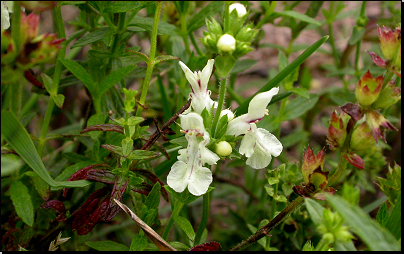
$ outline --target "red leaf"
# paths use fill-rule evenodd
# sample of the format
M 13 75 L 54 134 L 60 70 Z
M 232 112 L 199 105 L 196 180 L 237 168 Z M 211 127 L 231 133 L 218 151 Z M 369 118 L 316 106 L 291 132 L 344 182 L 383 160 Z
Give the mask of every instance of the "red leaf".
M 220 249 L 220 243 L 212 241 L 213 242 L 210 242 L 198 245 L 193 247 L 194 248 L 189 249 L 189 251 L 219 251 Z

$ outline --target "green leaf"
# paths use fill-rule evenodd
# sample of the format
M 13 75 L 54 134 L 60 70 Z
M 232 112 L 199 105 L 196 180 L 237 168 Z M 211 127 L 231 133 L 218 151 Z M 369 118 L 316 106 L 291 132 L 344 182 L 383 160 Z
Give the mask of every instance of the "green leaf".
M 319 204 L 319 203 L 314 200 L 310 198 L 305 198 L 305 202 L 307 210 L 310 216 L 310 217 L 315 225 L 318 226 L 321 224 L 323 215 L 323 211 L 325 208 Z
M 349 45 L 353 45 L 360 41 L 364 35 L 366 31 L 366 28 L 364 27 L 355 26 L 354 28 L 351 36 L 348 43 Z
M 388 215 L 387 206 L 387 202 L 384 202 L 380 207 L 377 214 L 376 219 L 380 224 L 380 225 L 385 226 L 385 225 L 387 221 L 389 216 Z
M 278 14 L 282 16 L 285 16 L 297 19 L 317 26 L 321 26 L 321 23 L 310 17 L 304 14 L 302 14 L 298 12 L 290 10 L 285 10 L 285 11 L 274 13 L 277 14 Z
M 140 52 L 136 51 L 127 50 L 126 52 L 127 52 L 134 55 L 138 56 L 144 61 L 148 64 L 150 64 L 150 60 L 148 56 Z
M 294 87 L 288 90 L 291 91 L 298 95 L 307 99 L 311 98 L 310 97 L 309 89 L 308 91 L 306 88 L 298 87 Z
M 190 33 L 201 27 L 205 24 L 205 20 L 209 18 L 215 14 L 220 10 L 221 10 L 224 3 L 223 1 L 212 1 L 195 15 L 193 17 L 189 23 L 188 29 L 188 33 Z
M 194 241 L 195 237 L 195 233 L 191 224 L 186 218 L 178 215 L 176 216 L 173 217 L 173 218 L 177 225 L 181 226 L 180 227 L 186 234 L 191 241 Z
M 227 129 L 228 123 L 228 119 L 227 115 L 223 115 L 219 120 L 217 124 L 215 135 L 216 138 L 218 138 L 222 137 L 225 133 Z
M 287 200 L 285 196 L 283 195 L 277 195 L 273 197 L 276 201 L 281 202 L 287 202 Z
M 240 105 L 237 109 L 238 114 L 241 115 L 245 113 L 247 113 L 249 103 L 254 96 L 259 93 L 268 91 L 279 84 L 282 80 L 286 77 L 295 69 L 299 66 L 325 42 L 328 38 L 328 36 L 324 36 L 319 40 L 312 45 L 307 49 L 289 65 L 279 73 L 265 85 L 255 94 L 245 101 L 244 103 Z
M 103 11 L 103 12 L 108 13 L 118 13 L 131 11 L 135 10 L 139 11 L 143 6 L 142 2 L 138 1 L 116 1 L 106 7 Z
M 159 182 L 156 182 L 152 189 L 147 196 L 145 201 L 144 204 L 148 209 L 158 209 L 158 206 L 160 202 L 160 192 L 161 186 Z
M 142 251 L 146 248 L 148 243 L 147 240 L 146 236 L 136 234 L 132 239 L 129 251 Z
M 184 148 L 187 147 L 188 143 L 187 138 L 186 140 L 185 136 L 181 136 L 181 137 L 170 140 L 170 143 L 179 145 L 180 146 Z
M 50 186 L 44 181 L 33 171 L 30 171 L 25 174 L 29 176 L 30 176 L 33 182 L 34 186 L 38 193 L 44 200 L 48 200 L 49 198 L 50 190 Z
M 338 251 L 357 251 L 357 250 L 352 240 L 348 241 L 350 242 L 344 242 L 338 241 L 334 243 L 335 250 Z
M 105 77 L 98 87 L 99 90 L 98 95 L 101 96 L 105 93 L 113 86 L 121 80 L 125 78 L 129 73 L 133 71 L 136 66 L 134 65 L 131 65 L 124 67 L 116 71 L 111 72 L 107 77 Z
M 271 185 L 278 183 L 279 183 L 279 179 L 275 177 L 269 177 L 268 180 L 268 184 Z
M 172 36 L 175 36 L 180 35 L 180 30 L 175 26 L 166 22 L 160 20 L 158 26 L 157 34 L 160 35 L 164 34 Z M 136 17 L 135 16 L 128 26 L 135 26 L 143 28 L 147 30 L 148 31 L 152 31 L 152 30 L 154 19 L 149 17 Z
M 226 78 L 229 74 L 233 67 L 235 66 L 236 60 L 232 55 L 220 55 L 216 57 L 215 62 L 216 71 L 217 71 L 219 77 L 222 78 Z
M 86 245 L 90 247 L 99 251 L 128 251 L 129 249 L 129 248 L 122 244 L 108 240 L 104 241 L 99 241 L 85 242 Z
M 248 69 L 257 63 L 257 60 L 253 59 L 241 59 L 243 60 L 238 59 L 233 68 L 230 72 L 230 74 L 233 74 L 238 73 L 244 71 Z
M 292 100 L 286 105 L 285 109 L 285 113 L 282 118 L 283 121 L 296 119 L 297 118 L 304 114 L 312 108 L 314 107 L 317 102 L 319 98 L 319 95 L 315 94 L 310 94 L 310 99 L 307 99 L 303 97 L 299 97 Z
M 10 197 L 12 201 L 16 211 L 17 215 L 21 218 L 23 222 L 32 227 L 34 222 L 34 210 L 31 198 L 31 194 L 30 196 L 28 189 L 21 181 L 17 180 L 12 182 L 9 191 L 10 189 Z
M 17 155 L 13 154 L 2 154 L 1 157 L 1 177 L 5 177 L 10 175 L 19 170 L 24 163 L 23 162 Z
M 393 235 L 374 220 L 366 213 L 357 206 L 354 206 L 350 204 L 341 197 L 335 196 L 326 195 L 328 203 L 332 206 L 332 208 L 340 214 L 345 220 L 352 230 L 366 245 L 370 250 L 375 251 L 398 251 L 399 247 L 398 242 Z
M 395 236 L 397 240 L 401 238 L 401 194 L 400 194 L 396 203 L 394 206 L 393 211 L 392 211 L 390 216 L 385 224 L 385 227 Z
M 80 65 L 76 62 L 66 59 L 61 59 L 60 61 L 62 62 L 64 66 L 86 86 L 94 97 L 97 93 L 96 88 L 95 90 L 95 85 L 91 77 L 87 71 Z
M 65 98 L 64 95 L 60 94 L 58 96 L 57 92 L 58 91 L 54 89 L 57 87 L 53 87 L 53 83 L 52 79 L 48 76 L 46 74 L 42 73 L 41 76 L 46 89 L 50 95 L 52 99 L 59 108 L 62 108 L 63 104 Z
M 13 113 L 8 111 L 1 111 L 1 132 L 8 144 L 14 149 L 24 162 L 28 164 L 45 182 L 52 186 L 56 186 L 57 184 L 51 177 L 47 171 L 43 163 L 37 152 L 35 147 L 28 133 Z
M 82 37 L 75 42 L 71 47 L 71 49 L 75 48 L 76 47 L 82 47 L 95 42 L 103 39 L 110 30 L 110 28 L 108 27 L 104 27 L 97 30 L 87 34 Z
M 167 55 L 160 55 L 158 56 L 157 56 L 154 62 L 154 64 L 157 64 L 163 61 L 174 60 L 180 60 L 180 58 L 175 56 Z
M 106 116 L 103 114 L 94 114 L 88 119 L 87 123 L 87 127 L 93 126 L 96 125 L 104 124 Z M 93 140 L 97 140 L 98 138 L 102 133 L 103 132 L 88 132 L 88 134 Z

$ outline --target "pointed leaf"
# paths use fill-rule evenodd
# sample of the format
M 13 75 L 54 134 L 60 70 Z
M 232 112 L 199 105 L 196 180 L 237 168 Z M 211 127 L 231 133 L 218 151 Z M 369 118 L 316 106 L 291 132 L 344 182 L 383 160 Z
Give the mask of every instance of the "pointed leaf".
M 297 19 L 317 26 L 321 26 L 321 23 L 310 17 L 306 15 L 295 11 L 290 10 L 286 10 L 284 11 L 275 13 L 281 15 L 281 16 L 285 16 Z
M 134 65 L 130 65 L 128 66 L 127 66 L 111 73 L 106 77 L 104 79 L 100 84 L 98 88 L 99 90 L 98 96 L 99 95 L 100 96 L 107 92 L 109 89 L 121 80 L 125 78 L 136 66 Z
M 103 27 L 105 28 L 101 28 L 93 32 L 87 34 L 82 37 L 75 42 L 71 47 L 71 49 L 75 48 L 76 47 L 82 47 L 95 42 L 103 39 L 108 32 L 110 31 L 110 28 L 108 27 Z
M 85 244 L 90 247 L 99 251 L 128 251 L 129 249 L 129 248 L 122 244 L 108 240 L 104 241 L 98 241 L 86 242 Z
M 23 222 L 32 227 L 34 222 L 34 208 L 32 203 L 31 196 L 29 193 L 28 189 L 21 181 L 17 180 L 12 182 L 9 191 L 10 189 L 10 197 L 12 201 L 16 211 L 17 215 L 21 218 Z
M 191 241 L 194 241 L 195 237 L 195 233 L 191 224 L 185 217 L 179 216 L 174 216 L 173 218 L 174 220 L 186 234 Z
M 342 198 L 337 196 L 333 196 L 327 195 L 327 200 L 334 210 L 335 210 L 344 218 L 346 222 L 352 230 L 367 246 L 370 250 L 375 251 L 399 251 L 399 246 L 398 242 L 393 235 L 374 220 L 366 213 L 362 209 L 357 206 L 350 204 Z
M 224 3 L 225 2 L 219 1 L 212 1 L 195 15 L 193 17 L 189 23 L 188 29 L 188 33 L 190 33 L 201 27 L 205 24 L 205 20 L 209 18 L 218 12 L 218 10 L 221 10 Z
M 135 235 L 132 239 L 129 251 L 144 251 L 147 246 L 147 240 L 146 236 L 142 235 Z
M 96 88 L 95 90 L 95 85 L 89 73 L 80 65 L 76 62 L 72 61 L 68 59 L 61 59 L 60 61 L 62 62 L 64 66 L 86 86 L 94 97 L 97 93 Z
M 305 202 L 307 210 L 309 213 L 310 217 L 315 225 L 318 226 L 321 224 L 323 215 L 323 211 L 325 208 L 319 204 L 319 203 L 314 200 L 309 198 L 305 198 Z
M 180 60 L 180 58 L 178 57 L 173 56 L 169 55 L 161 55 L 157 56 L 154 62 L 154 64 L 157 64 L 163 61 L 174 60 Z

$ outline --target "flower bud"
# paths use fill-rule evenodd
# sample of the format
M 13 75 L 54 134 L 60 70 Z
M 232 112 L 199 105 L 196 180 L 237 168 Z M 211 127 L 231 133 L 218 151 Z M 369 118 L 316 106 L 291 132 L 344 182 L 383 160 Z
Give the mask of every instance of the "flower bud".
M 372 132 L 366 123 L 367 122 L 365 122 L 360 125 L 356 127 L 353 131 L 351 139 L 350 146 L 354 151 L 358 151 L 366 149 L 375 144 L 375 140 L 374 140 Z
M 221 111 L 219 118 L 220 118 L 225 115 L 227 115 L 228 119 L 228 122 L 234 119 L 235 115 L 234 114 L 231 110 L 227 109 L 225 109 Z
M 23 12 L 21 12 L 21 25 L 20 29 L 21 37 L 21 41 L 23 44 L 34 39 L 37 35 L 39 26 L 39 20 L 40 16 L 34 13 L 29 14 L 28 16 Z
M 394 30 L 392 30 L 383 26 L 383 28 L 378 27 L 379 37 L 380 37 L 380 41 L 382 52 L 384 57 L 389 60 L 393 60 L 401 46 L 401 27 L 398 27 Z
M 251 28 L 252 24 L 244 26 L 243 26 L 237 34 L 236 36 L 236 40 L 246 42 L 251 42 L 255 37 L 258 33 L 259 30 Z
M 216 153 L 220 156 L 221 156 L 225 157 L 230 155 L 232 151 L 232 148 L 230 144 L 226 141 L 220 141 L 220 142 L 216 144 Z
M 389 82 L 387 86 L 382 90 L 377 100 L 373 103 L 372 107 L 376 109 L 386 108 L 391 106 L 395 104 L 400 100 L 401 100 L 401 87 L 395 87 L 393 82 Z
M 347 135 L 347 130 L 346 130 L 348 122 L 350 118 L 350 116 L 344 112 L 342 112 L 339 116 L 336 111 L 334 111 L 331 116 L 330 120 L 330 124 L 327 135 L 327 141 L 326 141 L 329 146 L 331 150 L 335 150 L 343 146 L 344 143 Z
M 381 115 L 377 112 L 372 110 L 366 113 L 366 122 L 373 134 L 373 136 L 376 142 L 378 142 L 377 141 L 379 137 L 383 139 L 386 142 L 384 135 L 382 134 L 381 127 L 385 128 L 386 129 L 398 131 L 398 129 Z
M 373 78 L 369 71 L 359 80 L 359 82 L 357 86 L 356 85 L 355 94 L 358 101 L 361 106 L 366 107 L 370 106 L 372 103 L 376 101 L 380 93 L 382 88 L 383 78 L 384 77 L 380 76 L 375 79 L 373 79 Z
M 232 35 L 228 34 L 223 34 L 219 39 L 217 43 L 217 46 L 220 51 L 227 52 L 233 52 L 236 48 L 236 41 L 234 37 Z
M 321 172 L 324 164 L 324 161 L 325 154 L 324 150 L 322 150 L 315 156 L 313 152 L 309 146 L 308 149 L 304 152 L 302 166 L 302 173 L 304 182 L 306 185 L 310 183 L 309 176 L 311 174 L 319 167 Z
M 1 28 L 4 29 L 8 29 L 10 26 L 10 22 L 9 13 L 12 13 L 13 5 L 14 1 L 1 1 Z
M 230 14 L 233 10 L 237 10 L 236 11 L 238 15 L 238 18 L 241 18 L 245 16 L 247 12 L 247 11 L 244 5 L 239 3 L 234 3 L 229 6 L 229 10 Z

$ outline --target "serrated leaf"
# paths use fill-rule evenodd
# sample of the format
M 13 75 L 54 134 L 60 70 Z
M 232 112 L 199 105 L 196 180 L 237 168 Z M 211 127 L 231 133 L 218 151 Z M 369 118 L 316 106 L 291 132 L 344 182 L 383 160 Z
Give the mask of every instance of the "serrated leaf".
M 143 6 L 142 2 L 138 1 L 116 1 L 106 7 L 103 11 L 106 13 L 118 13 L 132 11 L 137 10 L 137 11 L 144 7 Z
M 264 187 L 266 191 L 269 196 L 273 197 L 274 193 L 274 191 L 273 187 L 265 186 Z
M 201 27 L 205 24 L 205 20 L 209 18 L 218 12 L 218 10 L 221 10 L 224 3 L 225 2 L 219 1 L 214 1 L 212 2 L 211 2 L 205 7 L 201 10 L 195 15 L 193 17 L 189 23 L 188 29 L 187 29 L 189 34 L 190 33 Z
M 99 96 L 101 96 L 105 93 L 113 86 L 121 80 L 125 78 L 131 71 L 133 71 L 136 66 L 134 65 L 130 65 L 125 67 L 124 67 L 116 71 L 111 72 L 107 77 L 105 77 L 98 87 L 99 92 L 98 93 Z
M 327 201 L 332 207 L 336 211 L 343 217 L 352 230 L 366 245 L 370 250 L 383 251 L 399 251 L 399 246 L 398 242 L 393 235 L 374 220 L 358 206 L 354 206 L 350 204 L 342 198 L 337 196 L 326 195 L 327 197 Z
M 268 184 L 271 185 L 275 184 L 279 182 L 279 179 L 274 177 L 269 177 L 268 180 Z
M 388 219 L 387 202 L 384 202 L 380 207 L 377 214 L 376 219 L 380 224 L 380 225 L 385 226 L 386 223 Z
M 137 51 L 127 50 L 126 52 L 140 57 L 140 58 L 148 64 L 150 64 L 150 60 L 148 56 L 142 53 Z
M 95 90 L 95 85 L 89 73 L 80 65 L 76 62 L 72 61 L 68 59 L 61 59 L 60 61 L 62 62 L 64 66 L 86 86 L 94 97 L 97 93 L 96 88 Z
M 32 227 L 34 223 L 34 208 L 32 203 L 31 196 L 29 193 L 28 189 L 21 181 L 17 180 L 12 182 L 9 190 L 10 192 L 10 197 L 12 201 L 16 211 L 17 215 L 21 218 L 23 222 Z
M 90 247 L 99 251 L 128 251 L 129 249 L 129 248 L 122 244 L 108 240 L 104 241 L 98 241 L 86 242 L 85 244 Z
M 38 193 L 42 198 L 44 200 L 48 200 L 49 198 L 50 190 L 50 186 L 38 176 L 35 172 L 31 171 L 26 173 L 31 177 L 31 178 L 33 182 L 34 186 Z
M 194 241 L 195 237 L 195 233 L 191 224 L 186 218 L 178 215 L 176 216 L 173 217 L 173 218 L 177 225 L 181 226 L 180 227 L 186 234 L 191 241 Z
M 87 34 L 82 37 L 75 42 L 71 47 L 71 49 L 75 48 L 76 47 L 82 47 L 95 42 L 103 39 L 110 30 L 110 28 L 108 27 L 104 27 L 97 30 Z
M 147 240 L 146 236 L 136 234 L 132 239 L 131 244 L 129 250 L 130 251 L 142 251 L 146 248 L 148 243 Z

